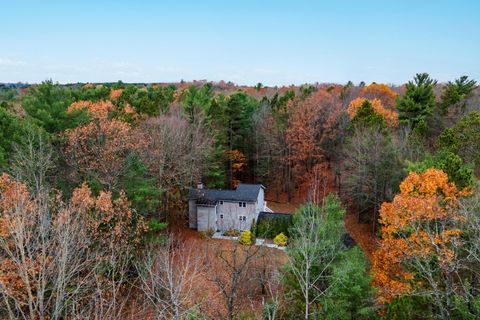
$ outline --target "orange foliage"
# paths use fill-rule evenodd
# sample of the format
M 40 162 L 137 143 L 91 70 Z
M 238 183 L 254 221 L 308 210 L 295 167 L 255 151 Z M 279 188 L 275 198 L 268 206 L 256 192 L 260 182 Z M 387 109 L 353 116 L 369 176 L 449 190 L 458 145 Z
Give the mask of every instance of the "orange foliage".
M 383 303 L 389 301 L 396 296 L 409 292 L 414 284 L 421 285 L 408 267 L 408 262 L 415 258 L 426 259 L 433 256 L 438 256 L 440 266 L 445 272 L 455 259 L 455 253 L 451 248 L 451 244 L 459 235 L 461 231 L 453 225 L 461 219 L 456 215 L 460 197 L 469 195 L 469 190 L 458 191 L 455 185 L 448 182 L 448 176 L 443 171 L 431 168 L 420 174 L 413 172 L 400 184 L 400 192 L 391 203 L 383 203 L 381 208 L 379 221 L 382 226 L 382 237 L 379 248 L 373 255 L 373 265 L 374 283 L 380 290 L 379 301 Z M 431 228 L 432 223 L 442 223 L 442 228 Z
M 70 204 L 76 210 L 85 216 L 85 222 L 92 238 L 102 242 L 113 244 L 118 248 L 125 246 L 130 243 L 139 244 L 142 236 L 148 229 L 143 217 L 139 216 L 135 216 L 130 207 L 130 203 L 123 192 L 120 192 L 119 199 L 113 200 L 111 192 L 102 191 L 97 198 L 93 196 L 88 185 L 84 183 L 82 186 L 74 190 L 72 196 Z
M 291 111 L 288 127 L 286 133 L 286 141 L 288 153 L 286 158 L 293 172 L 293 176 L 296 177 L 296 186 L 311 184 L 315 175 L 314 170 L 315 165 L 325 160 L 325 153 L 323 149 L 324 142 L 332 140 L 338 132 L 336 124 L 340 116 L 343 112 L 342 104 L 337 94 L 321 89 L 312 94 L 310 97 L 303 101 L 299 99 L 289 103 L 288 107 Z
M 398 94 L 391 89 L 391 88 L 384 84 L 379 84 L 373 83 L 361 89 L 362 94 L 369 99 L 377 99 L 381 100 L 386 107 L 391 108 L 395 106 L 395 100 Z
M 109 97 L 112 100 L 117 100 L 121 95 L 123 93 L 123 89 L 115 89 L 111 90 Z
M 246 158 L 244 154 L 240 151 L 238 150 L 233 150 L 229 151 L 225 151 L 225 155 L 230 162 L 231 163 L 232 175 L 232 185 L 233 187 L 237 186 L 240 182 L 239 178 L 237 177 L 239 176 L 241 172 L 243 172 L 246 166 Z
M 367 100 L 371 103 L 374 110 L 378 114 L 382 115 L 388 125 L 394 127 L 398 126 L 398 114 L 394 111 L 385 108 L 380 100 L 375 97 L 372 101 L 362 97 L 358 97 L 350 102 L 348 107 L 347 112 L 351 119 L 354 118 L 359 108 L 361 107 L 365 100 Z
M 93 196 L 88 186 L 84 184 L 79 188 L 75 189 L 69 205 L 65 205 L 61 202 L 59 193 L 46 208 L 43 200 L 30 195 L 25 184 L 13 180 L 5 173 L 0 176 L 0 236 L 2 241 L 0 248 L 0 285 L 3 292 L 16 300 L 19 306 L 26 306 L 28 301 L 36 300 L 44 297 L 36 297 L 36 288 L 42 285 L 50 285 L 40 281 L 50 281 L 49 275 L 56 272 L 55 250 L 60 246 L 59 239 L 51 238 L 58 234 L 58 230 L 64 228 L 65 224 L 73 221 L 67 217 L 73 215 L 77 216 L 86 230 L 85 234 L 79 229 L 72 228 L 81 234 L 74 235 L 86 238 L 85 244 L 95 244 L 89 249 L 98 251 L 96 257 L 100 259 L 107 259 L 109 254 L 113 252 L 118 253 L 125 248 L 140 245 L 143 234 L 148 230 L 143 218 L 137 215 L 131 210 L 130 205 L 122 191 L 118 199 L 112 201 L 111 192 L 101 192 L 97 198 Z M 52 223 L 47 230 L 43 225 L 39 230 L 39 226 L 45 219 L 45 214 Z
M 65 132 L 67 139 L 65 146 L 65 151 L 68 162 L 79 174 L 85 176 L 92 173 L 99 179 L 101 183 L 111 188 L 121 173 L 123 166 L 123 161 L 130 152 L 141 147 L 145 142 L 140 133 L 132 128 L 129 124 L 115 119 L 110 120 L 104 117 L 106 114 L 106 110 L 110 110 L 111 102 L 94 103 L 89 109 L 95 115 L 96 119 L 83 126 L 72 129 Z
M 110 101 L 100 101 L 96 102 L 86 101 L 79 101 L 73 103 L 68 107 L 67 112 L 71 112 L 84 109 L 96 119 L 107 119 L 110 114 L 115 108 Z

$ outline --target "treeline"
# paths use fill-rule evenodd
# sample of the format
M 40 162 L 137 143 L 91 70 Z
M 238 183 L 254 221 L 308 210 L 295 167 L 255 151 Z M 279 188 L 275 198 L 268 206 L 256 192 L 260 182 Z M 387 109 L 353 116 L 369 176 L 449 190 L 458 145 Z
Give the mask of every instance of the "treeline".
M 0 88 L 0 198 L 1 316 L 13 318 L 116 317 L 125 310 L 131 290 L 140 281 L 147 301 L 158 307 L 165 319 L 203 313 L 192 296 L 173 295 L 167 303 L 162 295 L 169 290 L 163 281 L 175 270 L 171 258 L 194 262 L 191 256 L 180 255 L 172 237 L 165 235 L 165 226 L 185 226 L 187 190 L 201 180 L 211 188 L 233 188 L 241 181 L 262 183 L 268 187 L 270 200 L 302 198 L 310 203 L 298 211 L 287 231 L 291 241 L 287 250 L 288 261 L 283 280 L 271 287 L 282 288 L 282 299 L 270 295 L 264 282 L 260 294 L 267 299 L 265 317 L 274 312 L 273 318 L 292 318 L 301 313 L 303 318 L 370 318 L 380 315 L 393 319 L 414 318 L 475 318 L 479 316 L 477 242 L 478 225 L 477 180 L 480 157 L 480 96 L 476 82 L 465 77 L 440 85 L 427 74 L 418 74 L 404 86 L 392 87 L 382 84 L 310 85 L 283 88 L 237 87 L 232 84 L 200 82 L 158 85 L 110 84 L 64 86 L 48 81 L 25 88 Z M 337 198 L 325 195 L 334 188 L 348 210 L 355 213 L 359 222 L 370 222 L 372 236 L 379 240 L 379 248 L 371 248 L 372 280 L 367 273 L 369 266 L 359 248 L 342 248 L 343 211 Z M 234 300 L 236 292 L 224 292 L 228 315 L 238 315 Z M 185 277 L 179 282 L 191 289 L 195 280 Z M 245 252 L 246 264 L 256 255 Z M 232 279 L 217 279 L 220 286 Z M 358 284 L 358 292 L 346 290 Z M 182 270 L 197 275 L 200 270 Z M 61 227 L 67 223 L 72 229 Z

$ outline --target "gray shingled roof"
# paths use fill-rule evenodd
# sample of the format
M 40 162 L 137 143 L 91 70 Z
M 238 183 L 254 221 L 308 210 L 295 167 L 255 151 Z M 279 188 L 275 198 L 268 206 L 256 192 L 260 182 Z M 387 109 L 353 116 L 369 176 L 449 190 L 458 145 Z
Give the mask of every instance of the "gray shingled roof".
M 238 201 L 253 202 L 257 201 L 258 195 L 261 188 L 266 188 L 260 184 L 244 184 L 242 183 L 238 185 L 236 190 L 227 190 L 205 189 L 190 189 L 190 199 L 197 200 L 198 203 L 214 203 L 220 200 L 231 201 Z

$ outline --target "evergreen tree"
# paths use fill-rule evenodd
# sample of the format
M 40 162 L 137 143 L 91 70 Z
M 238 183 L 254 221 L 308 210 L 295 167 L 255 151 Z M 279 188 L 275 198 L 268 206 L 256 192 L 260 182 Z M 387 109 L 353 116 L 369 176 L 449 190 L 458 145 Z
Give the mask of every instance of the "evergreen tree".
M 159 198 L 161 192 L 155 185 L 155 179 L 148 176 L 148 169 L 137 154 L 132 154 L 125 160 L 125 169 L 120 181 L 120 187 L 124 190 L 134 209 L 143 216 L 150 217 L 154 215 L 159 204 L 160 203 Z
M 446 114 L 451 106 L 458 104 L 460 102 L 464 102 L 458 107 L 463 110 L 466 105 L 465 99 L 469 97 L 473 91 L 477 86 L 476 81 L 472 79 L 468 79 L 468 76 L 462 76 L 453 82 L 448 82 L 444 88 L 440 104 L 440 109 L 444 115 Z
M 82 123 L 86 122 L 90 118 L 81 110 L 74 112 L 67 112 L 67 108 L 73 101 L 71 90 L 53 83 L 50 79 L 36 86 L 32 87 L 27 95 L 23 99 L 22 104 L 27 114 L 33 118 L 37 124 L 44 128 L 48 133 L 57 133 L 69 128 L 73 128 Z
M 399 114 L 399 121 L 403 124 L 408 125 L 413 129 L 426 134 L 427 129 L 426 124 L 426 119 L 430 116 L 435 105 L 435 97 L 434 88 L 437 82 L 429 77 L 428 73 L 419 73 L 414 77 L 414 81 L 409 81 L 406 85 L 406 92 L 397 102 L 397 107 Z

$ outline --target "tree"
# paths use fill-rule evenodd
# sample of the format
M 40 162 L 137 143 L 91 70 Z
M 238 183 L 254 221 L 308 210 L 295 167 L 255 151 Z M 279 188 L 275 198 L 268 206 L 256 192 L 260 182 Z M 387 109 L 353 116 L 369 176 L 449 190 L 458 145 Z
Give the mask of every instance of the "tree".
M 365 87 L 362 87 L 360 91 L 365 97 L 371 100 L 375 99 L 379 99 L 382 103 L 384 105 L 388 108 L 393 108 L 395 105 L 395 101 L 398 95 L 398 94 L 386 85 L 382 84 L 373 83 Z
M 447 113 L 450 107 L 460 108 L 460 110 L 464 110 L 466 106 L 466 100 L 477 86 L 476 81 L 472 79 L 468 79 L 468 76 L 462 76 L 453 82 L 448 82 L 445 86 L 442 94 L 441 101 L 439 105 L 441 110 L 443 114 Z M 457 104 L 461 103 L 461 105 Z
M 52 80 L 47 80 L 38 85 L 34 86 L 29 90 L 28 94 L 24 96 L 22 103 L 23 107 L 29 116 L 33 118 L 37 124 L 44 128 L 48 133 L 57 133 L 65 130 L 69 128 L 73 128 L 82 123 L 86 123 L 87 117 L 81 112 L 67 113 L 67 108 L 73 101 L 71 91 L 67 88 L 63 88 L 58 85 L 53 83 Z
M 412 172 L 422 173 L 431 168 L 435 168 L 441 170 L 447 174 L 449 178 L 449 182 L 455 183 L 456 186 L 461 190 L 468 187 L 474 187 L 475 183 L 474 169 L 472 165 L 464 163 L 463 159 L 459 156 L 447 150 L 443 149 L 438 151 L 435 155 L 428 155 L 421 161 L 413 163 L 407 160 L 406 172 L 408 173 Z
M 9 160 L 11 160 L 11 157 L 14 151 L 14 146 L 21 143 L 23 137 L 35 130 L 35 125 L 27 121 L 22 120 L 3 108 L 0 108 L 0 171 L 3 171 L 7 169 Z
M 110 190 L 117 190 L 118 183 L 124 169 L 126 158 L 133 152 L 139 149 L 141 145 L 145 143 L 145 139 L 138 130 L 134 130 L 128 123 L 114 119 L 109 119 L 109 115 L 115 107 L 109 102 L 105 102 L 101 101 L 96 103 L 86 102 L 74 103 L 69 107 L 69 111 L 74 112 L 79 109 L 86 109 L 93 118 L 90 122 L 85 125 L 72 129 L 67 130 L 65 133 L 66 138 L 64 151 L 68 163 L 75 171 L 79 180 L 88 179 L 94 179 L 100 182 L 100 184 Z
M 347 320 L 352 319 L 374 319 L 376 314 L 373 304 L 375 290 L 371 285 L 371 277 L 368 272 L 366 259 L 360 247 L 356 246 L 343 252 L 332 268 L 332 279 L 335 279 L 330 290 L 326 294 L 319 302 L 322 306 L 321 315 L 321 319 L 343 319 Z
M 397 100 L 397 107 L 399 114 L 399 120 L 401 124 L 407 125 L 414 129 L 418 130 L 421 132 L 427 132 L 426 123 L 426 119 L 430 116 L 435 105 L 435 97 L 434 88 L 437 82 L 431 79 L 427 73 L 419 73 L 414 77 L 414 81 L 409 81 L 406 85 L 406 91 L 404 95 Z
M 445 129 L 439 138 L 439 146 L 453 153 L 457 154 L 468 163 L 472 163 L 476 165 L 480 164 L 480 111 L 474 111 L 469 114 L 460 120 L 454 127 Z
M 3 316 L 13 319 L 53 319 L 76 318 L 118 318 L 128 295 L 123 293 L 131 273 L 134 250 L 140 249 L 146 229 L 143 219 L 131 210 L 128 201 L 122 193 L 117 200 L 112 200 L 110 192 L 102 192 L 95 198 L 85 184 L 75 190 L 69 202 L 63 203 L 61 195 L 42 187 L 40 193 L 30 194 L 26 185 L 11 179 L 6 173 L 0 177 L 0 307 Z
M 43 129 L 32 126 L 24 135 L 18 144 L 14 144 L 14 151 L 12 155 L 11 170 L 21 180 L 28 186 L 31 193 L 34 194 L 41 194 L 48 190 L 47 176 L 54 167 L 53 154 L 53 149 L 47 135 L 43 130 Z
M 199 279 L 202 275 L 201 258 L 189 247 L 184 244 L 174 246 L 174 241 L 170 241 L 168 244 L 159 248 L 149 248 L 144 260 L 137 263 L 137 269 L 139 273 L 141 291 L 144 296 L 144 303 L 146 308 L 149 309 L 153 306 L 154 314 L 154 319 L 189 319 L 188 315 L 194 310 L 204 301 L 195 301 L 195 299 L 200 289 L 197 285 Z
M 230 246 L 219 247 L 215 254 L 216 258 L 220 259 L 221 263 L 221 270 L 215 270 L 211 269 L 212 274 L 210 278 L 216 285 L 219 288 L 227 309 L 227 314 L 225 318 L 230 320 L 234 319 L 238 313 L 238 300 L 242 298 L 241 290 L 248 290 L 248 282 L 252 280 L 248 275 L 249 268 L 252 266 L 253 260 L 257 259 L 263 253 L 262 246 L 241 246 L 238 241 L 234 241 L 234 243 Z M 249 292 L 243 292 L 243 296 L 247 296 Z
M 184 204 L 181 196 L 185 190 L 200 181 L 207 165 L 206 160 L 212 149 L 212 142 L 206 133 L 204 127 L 200 124 L 192 124 L 183 116 L 174 110 L 170 113 L 157 117 L 150 118 L 142 123 L 138 129 L 141 137 L 144 137 L 144 146 L 137 149 L 144 164 L 149 168 L 149 173 L 156 181 L 156 186 L 160 189 L 163 194 L 163 203 L 165 209 Z
M 412 172 L 400 185 L 400 192 L 391 203 L 387 202 L 381 205 L 380 218 L 382 236 L 379 249 L 375 252 L 373 264 L 374 283 L 380 290 L 379 302 L 389 302 L 395 297 L 414 292 L 430 300 L 436 309 L 436 313 L 443 319 L 450 319 L 454 306 L 455 282 L 461 278 L 460 249 L 462 245 L 461 235 L 462 231 L 460 227 L 462 219 L 458 214 L 459 200 L 469 194 L 467 190 L 458 191 L 455 185 L 448 182 L 448 177 L 443 171 L 431 168 L 420 174 Z
M 392 136 L 388 132 L 384 132 L 381 128 L 366 128 L 358 127 L 345 147 L 345 160 L 343 165 L 346 176 L 345 181 L 346 193 L 356 207 L 357 213 L 357 219 L 360 221 L 365 212 L 371 212 L 369 220 L 373 223 L 372 233 L 375 234 L 377 217 L 378 211 L 382 202 L 390 200 L 394 193 L 402 177 L 402 165 L 398 148 L 394 145 Z
M 147 166 L 143 162 L 139 155 L 134 153 L 129 155 L 125 161 L 124 170 L 120 178 L 119 184 L 119 188 L 125 191 L 126 196 L 132 202 L 132 207 L 136 209 L 138 213 L 145 217 L 152 217 L 156 212 L 157 208 L 160 203 L 159 199 L 161 192 L 157 187 L 155 178 L 151 177 Z
M 314 179 L 315 174 L 314 169 L 316 165 L 325 161 L 329 164 L 335 156 L 334 150 L 342 139 L 341 124 L 341 115 L 343 111 L 341 102 L 336 94 L 327 92 L 326 90 L 319 90 L 303 101 L 299 100 L 295 101 L 291 106 L 292 110 L 290 115 L 286 132 L 286 152 L 285 159 L 288 164 L 288 174 L 287 178 L 289 198 L 292 197 L 293 190 L 297 187 L 304 185 L 310 186 L 310 184 Z
M 339 199 L 333 195 L 326 196 L 325 205 L 321 208 L 313 204 L 306 204 L 297 211 L 293 218 L 293 224 L 290 229 L 290 241 L 287 249 L 288 261 L 286 266 L 287 278 L 287 286 L 290 291 L 290 295 L 296 299 L 296 307 L 303 310 L 303 318 L 307 319 L 317 316 L 321 309 L 318 305 L 322 297 L 328 293 L 336 279 L 332 278 L 332 267 L 340 254 L 342 245 L 341 236 L 344 232 L 343 217 L 345 212 L 341 206 Z
M 395 112 L 388 109 L 384 108 L 381 101 L 378 99 L 369 100 L 364 98 L 358 98 L 350 102 L 347 112 L 349 114 L 350 118 L 354 124 L 358 123 L 365 126 L 378 126 L 383 127 L 387 125 L 393 127 L 398 126 L 398 114 Z

